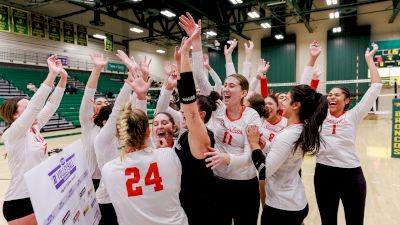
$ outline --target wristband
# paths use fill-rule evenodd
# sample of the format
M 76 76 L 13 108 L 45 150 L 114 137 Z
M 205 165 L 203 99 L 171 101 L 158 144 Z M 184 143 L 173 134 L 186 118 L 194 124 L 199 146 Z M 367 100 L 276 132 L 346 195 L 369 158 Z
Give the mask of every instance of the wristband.
M 255 149 L 257 150 L 252 151 L 252 160 L 254 165 L 258 171 L 259 175 L 259 180 L 265 180 L 265 156 L 261 150 L 259 149 Z
M 177 85 L 181 102 L 184 104 L 188 104 L 192 103 L 196 101 L 196 89 L 194 81 L 192 72 L 186 72 L 179 75 L 181 76 L 180 80 L 178 80 Z

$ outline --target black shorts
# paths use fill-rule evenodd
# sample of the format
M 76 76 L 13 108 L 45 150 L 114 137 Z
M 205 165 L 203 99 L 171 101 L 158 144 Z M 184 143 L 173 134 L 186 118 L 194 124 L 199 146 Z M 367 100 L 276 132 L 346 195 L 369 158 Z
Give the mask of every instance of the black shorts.
M 7 221 L 8 222 L 27 216 L 33 213 L 34 213 L 30 198 L 23 198 L 25 199 L 20 199 L 8 201 L 4 201 L 3 206 L 3 213 L 4 217 Z

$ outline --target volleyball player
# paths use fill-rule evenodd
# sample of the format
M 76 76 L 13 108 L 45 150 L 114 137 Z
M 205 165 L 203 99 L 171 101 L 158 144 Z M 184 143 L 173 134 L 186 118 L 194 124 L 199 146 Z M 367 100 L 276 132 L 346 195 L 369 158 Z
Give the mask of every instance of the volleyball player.
M 314 179 L 315 192 L 322 223 L 324 225 L 337 225 L 337 213 L 340 199 L 342 202 L 345 214 L 346 224 L 359 225 L 363 225 L 366 193 L 366 182 L 361 168 L 361 164 L 357 154 L 356 143 L 356 133 L 357 127 L 368 113 L 372 107 L 380 92 L 382 85 L 378 71 L 374 63 L 373 58 L 378 49 L 377 45 L 372 43 L 372 51 L 368 48 L 365 53 L 365 59 L 371 74 L 371 86 L 365 94 L 360 102 L 352 109 L 348 110 L 350 103 L 350 92 L 347 88 L 341 87 L 334 87 L 328 94 L 329 112 L 327 117 L 323 124 L 321 134 L 324 141 L 320 151 L 317 156 L 317 162 Z
M 9 225 L 35 225 L 37 223 L 31 203 L 28 189 L 23 178 L 25 173 L 45 160 L 47 156 L 47 144 L 40 132 L 41 128 L 48 122 L 59 106 L 64 93 L 67 80 L 67 73 L 62 67 L 61 61 L 57 59 L 57 55 L 52 55 L 47 60 L 49 71 L 48 75 L 38 90 L 30 100 L 23 98 L 12 98 L 5 101 L 0 108 L 0 114 L 3 119 L 9 123 L 9 127 L 4 132 L 2 136 L 7 154 L 9 167 L 11 174 L 11 178 L 9 187 L 4 198 L 3 209 L 3 214 Z M 59 83 L 45 105 L 46 100 L 53 88 L 55 79 L 59 73 L 61 76 Z
M 302 163 L 304 154 L 313 154 L 317 153 L 320 147 L 320 137 L 319 130 L 326 116 L 328 107 L 326 97 L 316 92 L 309 85 L 298 85 L 291 88 L 283 102 L 283 116 L 287 118 L 288 122 L 286 127 L 273 139 L 267 156 L 264 155 L 259 144 L 260 134 L 257 127 L 250 127 L 248 131 L 250 145 L 252 150 L 252 158 L 254 163 L 259 170 L 264 167 L 266 182 L 266 204 L 263 210 L 261 224 L 273 224 L 300 225 L 308 213 L 308 205 L 303 184 L 299 175 L 299 171 Z
M 91 54 L 90 56 L 94 66 L 91 73 L 86 85 L 80 108 L 79 114 L 79 118 L 81 126 L 82 134 L 82 142 L 84 150 L 85 150 L 86 158 L 88 161 L 89 173 L 92 178 L 95 189 L 97 190 L 100 181 L 101 175 L 96 158 L 93 141 L 95 137 L 100 130 L 100 126 L 102 122 L 102 118 L 96 118 L 97 114 L 101 108 L 108 104 L 108 102 L 101 98 L 96 100 L 95 104 L 95 108 L 93 110 L 93 101 L 97 86 L 100 75 L 102 71 L 108 62 L 108 58 L 104 57 L 103 54 Z

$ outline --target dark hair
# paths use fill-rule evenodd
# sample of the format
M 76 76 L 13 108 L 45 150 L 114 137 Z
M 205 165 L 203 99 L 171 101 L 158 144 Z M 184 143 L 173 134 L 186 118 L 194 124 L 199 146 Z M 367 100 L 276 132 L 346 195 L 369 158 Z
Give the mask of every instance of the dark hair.
M 107 121 L 112 111 L 113 105 L 107 105 L 102 107 L 99 112 L 94 119 L 94 124 L 100 127 L 103 127 L 103 121 Z
M 299 114 L 300 121 L 304 123 L 304 127 L 298 139 L 295 144 L 295 150 L 300 146 L 304 154 L 315 155 L 319 150 L 321 142 L 320 132 L 321 126 L 323 122 L 327 115 L 328 109 L 328 102 L 326 97 L 321 94 L 317 92 L 308 85 L 298 85 L 291 88 L 289 92 L 291 94 L 292 100 L 291 104 L 295 102 L 299 102 L 301 104 Z
M 239 74 L 234 74 L 227 76 L 229 77 L 233 77 L 238 80 L 242 90 L 248 91 L 249 89 L 249 83 L 247 79 L 243 75 Z
M 217 92 L 213 91 L 211 91 L 210 95 L 206 96 L 202 95 L 198 95 L 197 98 L 197 104 L 199 108 L 200 111 L 205 111 L 206 113 L 204 120 L 205 123 L 207 123 L 211 117 L 213 110 L 214 112 L 217 108 L 217 101 L 219 100 L 220 96 Z
M 269 116 L 269 111 L 267 111 L 265 107 L 265 103 L 264 99 L 261 95 L 257 93 L 253 93 L 248 100 L 249 104 L 249 108 L 250 107 L 257 111 L 257 112 L 261 118 L 268 118 Z
M 275 102 L 278 107 L 279 107 L 279 105 L 278 98 L 274 95 L 269 95 L 264 98 L 270 98 Z
M 347 88 L 343 86 L 336 86 L 331 89 L 331 90 L 335 88 L 337 88 L 341 90 L 345 96 L 345 97 L 350 99 L 351 98 L 351 94 L 348 88 Z M 349 103 L 345 105 L 344 110 L 348 110 L 349 106 L 350 108 L 351 103 L 349 101 Z

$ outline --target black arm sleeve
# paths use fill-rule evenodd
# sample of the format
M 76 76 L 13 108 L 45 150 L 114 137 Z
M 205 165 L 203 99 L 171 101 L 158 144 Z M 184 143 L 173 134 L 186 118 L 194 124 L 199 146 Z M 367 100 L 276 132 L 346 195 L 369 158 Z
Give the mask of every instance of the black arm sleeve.
M 259 180 L 265 180 L 265 156 L 261 150 L 259 149 L 257 149 L 252 152 L 252 159 L 253 163 L 258 171 L 259 175 Z
M 184 104 L 188 104 L 192 103 L 196 101 L 196 90 L 195 83 L 194 81 L 192 72 L 184 72 L 186 73 L 181 73 L 181 79 L 179 80 L 178 81 L 177 85 L 180 98 L 182 103 Z

